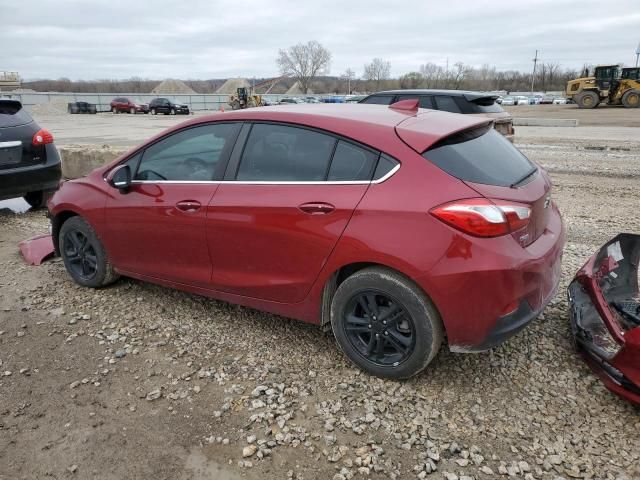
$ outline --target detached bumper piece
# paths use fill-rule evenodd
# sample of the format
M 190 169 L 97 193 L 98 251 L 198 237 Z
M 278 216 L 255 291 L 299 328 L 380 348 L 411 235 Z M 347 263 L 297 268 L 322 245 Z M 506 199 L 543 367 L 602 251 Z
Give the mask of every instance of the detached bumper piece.
M 640 235 L 620 234 L 607 243 L 593 256 L 587 262 L 576 275 L 568 290 L 568 297 L 571 313 L 571 320 L 576 346 L 592 369 L 601 379 L 608 389 L 634 403 L 640 405 L 640 293 L 638 287 L 638 268 L 640 257 Z

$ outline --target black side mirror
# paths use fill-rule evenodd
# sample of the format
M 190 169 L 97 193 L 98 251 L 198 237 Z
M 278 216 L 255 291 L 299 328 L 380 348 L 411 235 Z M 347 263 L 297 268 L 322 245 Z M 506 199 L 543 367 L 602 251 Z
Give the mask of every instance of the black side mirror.
M 125 164 L 117 167 L 110 172 L 107 178 L 107 182 L 113 187 L 118 189 L 122 193 L 126 193 L 131 184 L 132 180 L 131 169 L 129 165 Z

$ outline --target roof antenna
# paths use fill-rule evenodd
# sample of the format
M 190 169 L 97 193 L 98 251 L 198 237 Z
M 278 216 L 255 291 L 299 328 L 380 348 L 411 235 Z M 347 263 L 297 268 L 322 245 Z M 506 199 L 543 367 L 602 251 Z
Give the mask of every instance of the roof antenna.
M 416 97 L 416 99 L 412 99 L 402 100 L 394 103 L 389 106 L 390 109 L 412 112 L 417 113 L 419 106 L 419 101 Z

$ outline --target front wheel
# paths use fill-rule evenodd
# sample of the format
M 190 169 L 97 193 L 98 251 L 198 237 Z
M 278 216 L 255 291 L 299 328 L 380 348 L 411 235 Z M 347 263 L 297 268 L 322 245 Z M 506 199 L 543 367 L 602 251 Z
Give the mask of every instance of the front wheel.
M 597 93 L 593 91 L 586 91 L 579 94 L 576 98 L 576 102 L 581 109 L 591 109 L 597 107 L 600 102 L 600 99 Z
M 633 89 L 624 93 L 622 97 L 622 104 L 627 108 L 636 108 L 640 107 L 640 90 Z
M 170 112 L 171 115 L 176 115 L 176 111 L 175 108 L 172 108 Z
M 153 107 L 150 111 L 150 112 L 152 115 L 156 115 L 156 111 Z
M 131 107 L 129 111 L 131 115 L 132 114 L 135 114 L 136 112 L 135 108 Z
M 408 378 L 422 371 L 438 353 L 444 337 L 444 330 L 439 314 L 431 302 L 418 286 L 401 274 L 386 268 L 373 267 L 358 271 L 340 284 L 333 298 L 331 308 L 331 319 L 332 329 L 339 345 L 348 358 L 358 366 L 372 375 L 393 379 Z
M 96 288 L 105 286 L 116 281 L 119 277 L 108 260 L 106 252 L 101 242 L 92 227 L 81 216 L 74 216 L 65 221 L 60 230 L 58 239 L 61 256 L 67 271 L 77 284 L 87 287 Z

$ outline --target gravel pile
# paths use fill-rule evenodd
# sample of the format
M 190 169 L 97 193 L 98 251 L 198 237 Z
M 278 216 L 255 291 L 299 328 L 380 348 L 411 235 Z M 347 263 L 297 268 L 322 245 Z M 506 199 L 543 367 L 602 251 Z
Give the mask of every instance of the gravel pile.
M 172 478 L 194 471 L 215 472 L 224 478 L 297 479 L 481 479 L 504 478 L 541 479 L 640 479 L 640 410 L 608 393 L 573 351 L 564 290 L 575 272 L 604 241 L 621 231 L 640 232 L 637 210 L 638 151 L 607 157 L 624 176 L 601 176 L 602 168 L 593 156 L 573 150 L 557 157 L 554 196 L 565 216 L 569 237 L 565 253 L 560 294 L 530 328 L 490 353 L 474 355 L 452 354 L 444 349 L 424 373 L 406 382 L 383 381 L 358 371 L 340 354 L 333 339 L 317 327 L 127 279 L 99 292 L 73 285 L 58 260 L 38 268 L 25 266 L 16 254 L 15 241 L 47 229 L 42 213 L 0 214 L 0 476 L 88 475 L 106 468 L 116 476 L 127 475 L 135 465 L 138 476 Z

